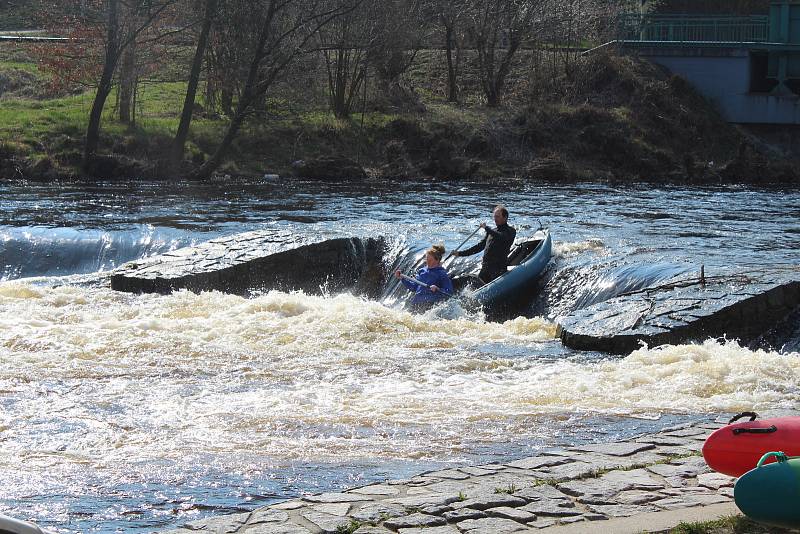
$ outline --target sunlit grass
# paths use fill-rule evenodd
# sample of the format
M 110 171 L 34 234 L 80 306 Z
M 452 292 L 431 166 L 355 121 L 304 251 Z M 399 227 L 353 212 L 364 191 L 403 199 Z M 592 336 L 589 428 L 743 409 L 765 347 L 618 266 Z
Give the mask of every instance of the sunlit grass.
M 35 63 L 16 61 L 0 61 L 0 71 L 5 70 L 19 70 L 32 73 L 39 73 L 38 67 Z

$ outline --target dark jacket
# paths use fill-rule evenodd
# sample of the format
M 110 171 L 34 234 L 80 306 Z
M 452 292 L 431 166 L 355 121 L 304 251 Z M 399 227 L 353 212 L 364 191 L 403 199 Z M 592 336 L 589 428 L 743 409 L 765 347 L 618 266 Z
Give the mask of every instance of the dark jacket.
M 508 263 L 508 256 L 515 240 L 516 230 L 507 224 L 503 224 L 495 229 L 489 227 L 485 227 L 486 234 L 482 241 L 481 241 L 474 246 L 459 252 L 458 256 L 469 256 L 485 250 L 482 262 L 482 267 L 480 277 L 485 284 L 507 271 Z
M 440 289 L 435 293 L 426 287 L 412 282 L 405 279 L 400 279 L 404 286 L 411 291 L 415 291 L 415 295 L 411 301 L 412 305 L 433 303 L 441 300 L 447 298 L 447 295 L 452 295 L 454 291 L 452 283 L 446 271 L 442 266 L 432 268 L 424 267 L 419 270 L 415 278 L 428 286 L 435 285 Z

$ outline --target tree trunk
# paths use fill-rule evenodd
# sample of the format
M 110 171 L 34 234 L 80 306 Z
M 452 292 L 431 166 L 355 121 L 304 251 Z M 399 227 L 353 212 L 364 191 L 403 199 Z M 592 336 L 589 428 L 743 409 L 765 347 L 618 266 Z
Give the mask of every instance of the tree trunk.
M 119 98 L 119 117 L 121 122 L 125 124 L 132 124 L 133 120 L 132 105 L 136 88 L 137 79 L 136 72 L 136 53 L 135 40 L 132 39 L 126 48 L 122 58 L 120 77 Z
M 118 9 L 120 0 L 109 0 L 108 29 L 104 67 L 99 85 L 93 103 L 89 118 L 85 142 L 83 168 L 87 170 L 96 154 L 99 143 L 99 133 L 102 114 L 107 98 L 111 91 L 113 80 L 113 76 L 119 57 L 119 16 Z
M 458 98 L 457 77 L 456 70 L 453 59 L 453 41 L 454 29 L 452 24 L 445 23 L 445 39 L 446 53 L 448 72 L 448 102 L 458 103 Z
M 233 89 L 227 85 L 221 89 L 220 100 L 220 105 L 225 115 L 230 116 L 234 116 L 233 107 Z
M 206 180 L 219 166 L 238 133 L 250 109 L 255 98 L 263 94 L 266 86 L 260 88 L 259 79 L 259 73 L 263 59 L 268 53 L 265 49 L 274 14 L 274 4 L 270 4 L 270 10 L 254 52 L 248 71 L 248 75 L 236 108 L 224 137 L 214 153 L 201 167 L 190 174 L 188 179 Z
M 240 105 L 232 119 L 227 131 L 220 144 L 214 153 L 201 167 L 190 174 L 188 179 L 197 180 L 204 180 L 210 177 L 213 172 L 218 168 L 238 133 L 240 128 L 246 117 L 246 105 L 244 108 Z
M 204 17 L 191 69 L 179 126 L 172 145 L 172 149 L 170 157 L 173 164 L 177 164 L 182 161 L 193 112 L 203 59 L 208 41 L 211 28 L 217 7 L 217 0 L 206 0 Z

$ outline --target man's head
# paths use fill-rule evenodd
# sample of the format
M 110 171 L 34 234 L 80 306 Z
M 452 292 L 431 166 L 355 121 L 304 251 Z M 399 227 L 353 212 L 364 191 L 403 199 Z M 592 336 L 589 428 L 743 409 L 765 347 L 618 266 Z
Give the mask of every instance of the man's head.
M 507 223 L 508 217 L 508 210 L 502 205 L 497 205 L 494 209 L 493 213 L 494 217 L 495 224 L 498 226 Z

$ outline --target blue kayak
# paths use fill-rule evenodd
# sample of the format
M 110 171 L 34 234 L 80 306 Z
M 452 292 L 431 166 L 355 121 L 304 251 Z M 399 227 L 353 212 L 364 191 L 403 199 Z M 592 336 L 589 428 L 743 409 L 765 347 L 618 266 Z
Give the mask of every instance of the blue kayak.
M 517 245 L 512 250 L 509 256 L 509 265 L 508 272 L 476 290 L 472 297 L 486 309 L 494 309 L 501 308 L 527 294 L 535 285 L 538 279 L 545 270 L 552 256 L 552 243 L 549 230 L 543 229 L 536 232 L 532 238 Z
M 744 514 L 755 521 L 779 527 L 794 529 L 800 527 L 800 458 L 788 458 L 783 452 L 769 452 L 758 461 L 757 466 L 740 477 L 735 484 L 734 491 L 735 503 Z M 776 458 L 777 462 L 770 463 L 766 461 Z

